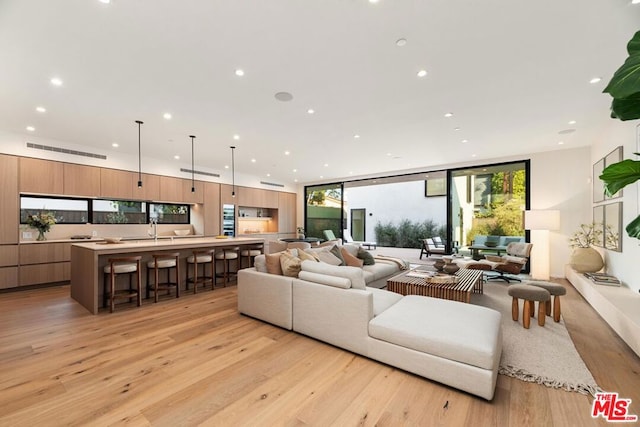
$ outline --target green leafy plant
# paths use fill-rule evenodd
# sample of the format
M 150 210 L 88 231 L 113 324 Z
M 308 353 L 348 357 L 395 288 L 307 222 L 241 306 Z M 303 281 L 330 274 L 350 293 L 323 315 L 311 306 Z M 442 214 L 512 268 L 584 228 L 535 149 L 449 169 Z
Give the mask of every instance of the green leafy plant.
M 611 117 L 623 120 L 632 120 L 640 118 L 640 31 L 637 31 L 627 45 L 629 56 L 624 63 L 614 74 L 604 91 L 612 96 Z M 599 178 L 603 181 L 606 194 L 612 196 L 626 186 L 640 180 L 640 161 L 626 159 L 620 162 L 612 164 L 605 168 Z M 629 236 L 640 239 L 640 215 L 626 226 L 626 230 Z
M 605 93 L 609 93 L 613 98 L 611 109 L 611 117 L 623 120 L 632 120 L 640 118 L 640 31 L 637 31 L 627 45 L 628 57 L 624 63 L 614 74 L 611 80 L 604 90 Z

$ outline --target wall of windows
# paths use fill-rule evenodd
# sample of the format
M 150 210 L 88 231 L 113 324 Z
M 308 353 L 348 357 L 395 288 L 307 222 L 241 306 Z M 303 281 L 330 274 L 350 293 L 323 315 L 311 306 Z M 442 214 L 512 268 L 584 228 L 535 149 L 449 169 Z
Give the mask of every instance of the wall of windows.
M 190 205 L 182 204 L 163 204 L 147 202 L 114 200 L 104 200 L 75 198 L 43 197 L 20 195 L 20 223 L 25 225 L 27 216 L 44 212 L 52 213 L 55 217 L 58 224 L 147 224 L 150 218 L 156 218 L 159 224 L 190 224 Z

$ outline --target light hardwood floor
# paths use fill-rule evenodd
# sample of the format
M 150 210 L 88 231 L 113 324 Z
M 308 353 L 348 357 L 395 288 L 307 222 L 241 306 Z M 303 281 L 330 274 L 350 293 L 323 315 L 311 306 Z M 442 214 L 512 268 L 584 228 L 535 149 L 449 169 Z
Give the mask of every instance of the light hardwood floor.
M 591 397 L 499 376 L 496 395 L 492 403 L 237 313 L 236 308 L 236 288 L 232 286 L 154 303 L 145 301 L 142 308 L 122 307 L 94 316 L 70 299 L 68 286 L 0 294 L 0 426 L 99 425 L 119 424 L 168 426 L 189 425 L 286 425 L 346 426 L 355 425 L 531 426 L 606 425 L 604 421 L 590 418 Z M 578 349 L 600 386 L 632 400 L 631 412 L 640 415 L 640 360 L 615 334 L 566 281 L 569 292 L 562 302 L 565 321 Z

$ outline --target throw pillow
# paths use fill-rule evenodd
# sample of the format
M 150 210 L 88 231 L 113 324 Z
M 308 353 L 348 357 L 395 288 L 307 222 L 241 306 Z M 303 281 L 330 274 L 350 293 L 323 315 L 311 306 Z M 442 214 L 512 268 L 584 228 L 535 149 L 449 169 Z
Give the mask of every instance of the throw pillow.
M 288 250 L 280 254 L 280 259 L 279 259 L 283 275 L 290 277 L 297 277 L 300 271 L 301 265 L 301 259 L 294 255 Z
M 326 241 L 318 245 L 318 247 L 328 247 L 332 246 L 336 244 L 341 244 L 343 240 L 339 239 L 335 239 L 337 240 L 332 240 Z
M 354 256 L 357 256 L 358 250 L 360 247 L 360 245 L 358 244 L 348 244 L 350 243 L 342 245 L 341 249 L 344 249 L 349 253 Z
M 374 265 L 375 263 L 375 259 L 374 259 L 372 254 L 362 248 L 359 248 L 356 257 L 363 260 L 363 265 Z
M 283 275 L 283 273 L 280 262 L 280 256 L 283 252 L 277 252 L 279 253 L 266 254 L 266 261 L 267 273 L 279 275 Z
M 305 251 L 298 251 L 298 256 L 302 261 L 306 260 L 315 261 L 319 261 L 316 255 L 317 254 L 307 252 Z
M 340 249 L 337 245 L 335 245 L 328 251 L 332 254 L 337 257 L 341 261 L 339 265 L 346 265 L 344 258 Z
M 339 266 L 341 265 L 343 261 L 335 256 L 335 255 L 328 251 L 323 251 L 317 253 L 318 258 L 321 263 L 324 263 L 329 264 L 335 266 Z
M 257 256 L 256 256 L 254 260 L 254 266 L 256 270 L 256 271 L 260 272 L 267 273 L 266 259 L 266 255 L 262 254 Z
M 341 253 L 346 264 L 346 265 L 356 267 L 363 267 L 364 261 L 360 259 L 348 252 L 348 250 L 343 247 L 342 249 L 341 247 Z

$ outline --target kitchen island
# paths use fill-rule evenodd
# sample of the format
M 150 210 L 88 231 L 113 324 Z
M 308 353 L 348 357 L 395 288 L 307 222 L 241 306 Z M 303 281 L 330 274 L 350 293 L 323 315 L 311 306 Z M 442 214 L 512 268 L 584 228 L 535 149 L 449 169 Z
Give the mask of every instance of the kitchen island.
M 103 269 L 108 263 L 108 258 L 127 256 L 142 256 L 141 269 L 142 267 L 143 289 L 146 285 L 145 280 L 146 263 L 153 259 L 152 254 L 165 251 L 172 252 L 180 252 L 180 258 L 181 266 L 186 264 L 186 258 L 192 254 L 193 249 L 251 245 L 264 243 L 263 238 L 231 238 L 200 237 L 185 239 L 174 239 L 164 238 L 156 240 L 122 241 L 116 243 L 96 242 L 76 243 L 71 246 L 71 297 L 93 314 L 98 314 L 102 299 L 103 289 Z M 184 273 L 180 279 L 181 283 L 186 282 Z M 182 271 L 187 272 L 186 267 Z

